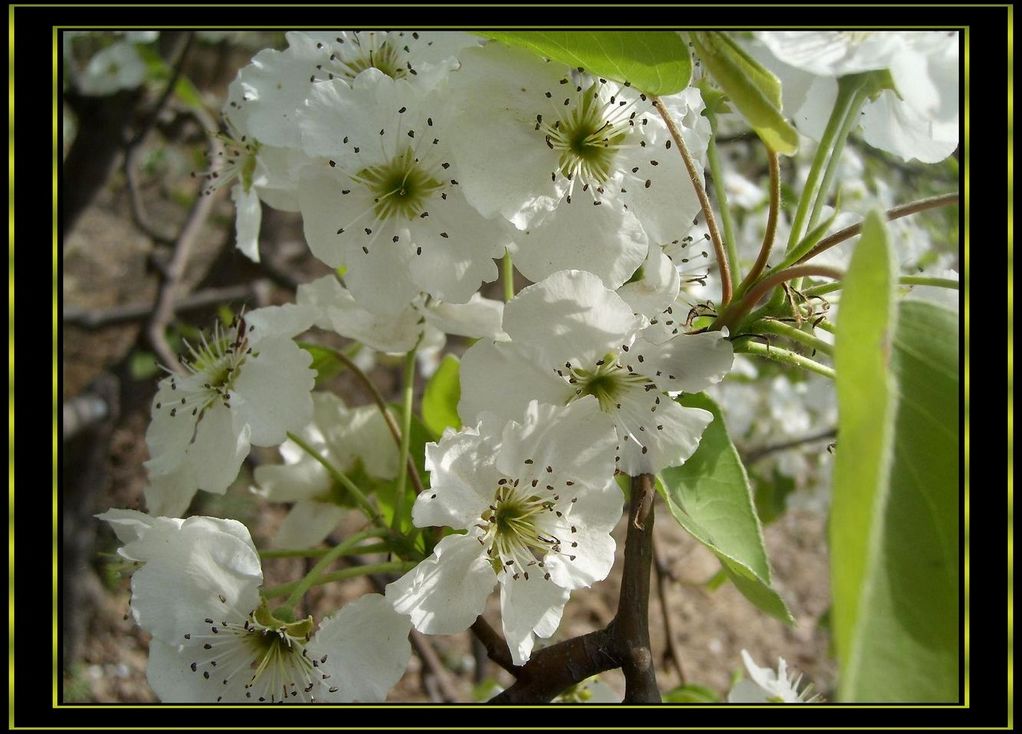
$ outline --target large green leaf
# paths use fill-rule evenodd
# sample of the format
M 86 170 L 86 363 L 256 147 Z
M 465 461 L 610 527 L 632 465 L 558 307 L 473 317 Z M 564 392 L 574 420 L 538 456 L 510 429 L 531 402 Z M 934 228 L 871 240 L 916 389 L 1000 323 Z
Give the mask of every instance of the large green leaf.
M 782 155 L 793 155 L 798 150 L 798 133 L 781 113 L 781 85 L 778 79 L 736 44 L 726 33 L 712 31 L 708 32 L 692 32 L 690 36 L 697 54 L 710 74 L 754 130 L 769 148 Z
M 844 283 L 835 347 L 839 412 L 839 431 L 830 526 L 834 636 L 841 669 L 839 698 L 854 701 L 955 701 L 958 682 L 958 421 L 957 325 L 953 313 L 929 304 L 907 302 L 894 311 L 895 272 L 881 215 L 874 213 L 867 218 Z
M 444 357 L 435 373 L 429 380 L 424 390 L 421 409 L 423 422 L 434 440 L 439 439 L 447 427 L 457 430 L 461 428 L 461 422 L 457 412 L 457 407 L 460 397 L 459 361 L 457 357 L 449 354 Z
M 760 522 L 756 515 L 746 471 L 728 435 L 719 409 L 711 399 L 702 394 L 682 396 L 679 401 L 683 406 L 702 408 L 711 412 L 715 418 L 702 435 L 698 450 L 682 466 L 666 469 L 661 474 L 665 499 L 673 517 L 690 533 L 719 557 L 727 575 L 748 599 L 763 610 L 787 623 L 793 623 L 793 619 L 783 600 L 771 587 L 771 574 L 764 546 Z
M 655 95 L 673 94 L 687 87 L 691 74 L 691 60 L 686 45 L 677 33 L 666 31 L 534 31 L 509 32 L 499 31 L 479 34 L 509 45 L 525 48 L 539 55 L 575 67 L 581 67 L 594 75 L 632 84 L 638 90 Z

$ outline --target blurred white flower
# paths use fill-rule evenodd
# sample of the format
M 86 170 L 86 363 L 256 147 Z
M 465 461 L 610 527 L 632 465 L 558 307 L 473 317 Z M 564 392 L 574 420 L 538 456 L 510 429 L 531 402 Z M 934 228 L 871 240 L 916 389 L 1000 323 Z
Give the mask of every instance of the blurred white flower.
M 762 668 L 757 665 L 747 651 L 743 649 L 740 653 L 751 678 L 739 681 L 728 694 L 728 703 L 814 703 L 821 698 L 817 695 L 812 695 L 812 683 L 798 691 L 803 676 L 789 677 L 786 661 L 780 657 L 777 671 L 767 668 Z

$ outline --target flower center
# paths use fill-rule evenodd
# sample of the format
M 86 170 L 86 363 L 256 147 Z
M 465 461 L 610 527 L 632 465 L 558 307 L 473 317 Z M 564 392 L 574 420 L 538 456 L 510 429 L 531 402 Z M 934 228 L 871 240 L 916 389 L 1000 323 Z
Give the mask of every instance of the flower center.
M 401 55 L 389 40 L 377 41 L 375 34 L 368 34 L 368 40 L 359 35 L 355 35 L 355 46 L 358 52 L 353 56 L 342 61 L 346 78 L 353 79 L 359 73 L 370 68 L 375 68 L 393 79 L 399 79 L 407 76 L 407 69 L 401 64 Z
M 580 367 L 571 367 L 567 381 L 575 387 L 575 394 L 569 399 L 569 403 L 588 395 L 596 396 L 601 410 L 607 414 L 620 408 L 621 397 L 627 390 L 639 386 L 645 387 L 653 384 L 648 378 L 634 373 L 617 362 L 617 355 L 609 354 L 595 364 L 593 369 L 588 370 Z
M 566 113 L 561 112 L 555 122 L 536 126 L 544 132 L 546 145 L 559 153 L 559 172 L 569 180 L 580 179 L 584 185 L 600 186 L 608 181 L 614 170 L 615 154 L 627 138 L 629 117 L 620 113 L 618 107 L 612 104 L 604 104 L 599 98 L 599 85 L 594 83 L 581 93 L 575 105 Z
M 384 220 L 397 217 L 413 220 L 422 214 L 430 197 L 443 188 L 443 184 L 431 176 L 415 156 L 411 148 L 406 148 L 387 163 L 361 170 L 353 178 L 367 187 L 374 196 L 374 211 L 378 220 Z
M 253 184 L 258 154 L 261 146 L 259 142 L 239 132 L 229 117 L 225 115 L 224 120 L 226 132 L 217 132 L 217 138 L 221 143 L 222 148 L 217 154 L 220 161 L 219 170 L 211 170 L 203 174 L 207 181 L 207 186 L 202 193 L 206 196 L 238 179 L 245 192 L 249 193 Z
M 293 623 L 283 623 L 267 616 L 264 609 L 257 609 L 241 623 L 224 620 L 219 622 L 211 618 L 204 619 L 204 631 L 185 635 L 198 653 L 190 664 L 190 669 L 221 689 L 216 700 L 274 702 L 290 700 L 315 701 L 314 689 L 318 685 L 327 685 L 328 676 L 317 669 L 327 658 L 313 659 L 308 653 L 305 646 L 311 635 L 312 617 Z M 337 688 L 329 688 L 330 692 L 336 692 Z
M 549 552 L 560 552 L 560 539 L 542 529 L 546 519 L 555 513 L 554 503 L 558 498 L 544 499 L 536 495 L 529 495 L 505 479 L 501 479 L 496 490 L 494 501 L 481 517 L 484 533 L 480 541 L 488 546 L 487 553 L 496 574 L 503 568 L 516 580 L 521 576 L 528 580 L 528 568 L 533 566 L 544 568 L 542 558 Z

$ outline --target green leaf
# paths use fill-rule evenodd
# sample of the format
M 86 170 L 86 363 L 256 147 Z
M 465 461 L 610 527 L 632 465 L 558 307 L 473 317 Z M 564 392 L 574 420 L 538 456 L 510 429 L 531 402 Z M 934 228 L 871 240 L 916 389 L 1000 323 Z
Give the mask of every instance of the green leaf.
M 581 67 L 592 74 L 621 82 L 628 82 L 640 91 L 654 95 L 672 94 L 687 88 L 691 74 L 691 60 L 685 43 L 677 33 L 666 31 L 538 31 L 504 32 L 482 32 L 478 34 L 512 46 L 525 48 L 541 56 L 575 67 Z
M 313 359 L 311 366 L 317 373 L 316 381 L 318 385 L 342 371 L 345 366 L 336 358 L 334 349 L 306 342 L 298 342 L 298 346 L 307 351 L 312 355 Z
M 429 475 L 424 468 L 425 452 L 425 444 L 432 440 L 429 430 L 419 418 L 413 413 L 409 445 L 409 456 L 412 458 L 424 486 L 429 487 Z M 377 505 L 385 522 L 389 526 L 394 515 L 397 483 L 395 479 L 376 485 L 375 490 Z M 411 510 L 416 498 L 415 490 L 411 482 L 407 480 L 404 503 L 404 516 L 401 528 L 403 533 L 412 530 Z M 391 411 L 395 416 L 400 416 L 401 406 L 395 403 L 390 405 Z
M 958 695 L 958 449 L 958 339 L 956 315 L 930 303 L 903 302 L 895 313 L 893 295 L 895 271 L 880 214 L 868 216 L 845 281 L 836 334 L 835 355 L 839 409 L 839 432 L 830 527 L 834 638 L 841 668 L 839 698 L 851 701 L 954 702 Z
M 754 476 L 754 495 L 757 514 L 764 525 L 772 523 L 786 511 L 788 497 L 795 489 L 795 480 L 783 474 L 775 467 L 769 477 L 759 476 Z
M 662 701 L 669 703 L 719 703 L 720 699 L 716 692 L 709 688 L 698 684 L 685 684 L 671 690 L 662 695 Z
M 782 155 L 793 155 L 798 150 L 798 134 L 781 112 L 781 86 L 780 81 L 736 44 L 725 32 L 693 32 L 689 34 L 699 58 L 714 80 L 728 96 L 733 104 L 769 148 Z
M 459 361 L 457 357 L 449 354 L 444 357 L 439 367 L 427 383 L 422 398 L 422 416 L 423 422 L 434 440 L 438 440 L 446 428 L 451 427 L 457 430 L 461 428 L 461 422 L 457 412 L 457 407 L 460 397 Z
M 681 466 L 662 471 L 663 494 L 671 513 L 680 524 L 719 558 L 727 575 L 750 601 L 764 611 L 790 624 L 794 621 L 783 600 L 771 587 L 771 574 L 764 546 L 760 522 L 756 515 L 746 471 L 728 435 L 718 406 L 703 394 L 681 396 L 677 401 L 684 406 L 702 408 L 713 413 L 713 421 L 704 432 L 698 450 Z

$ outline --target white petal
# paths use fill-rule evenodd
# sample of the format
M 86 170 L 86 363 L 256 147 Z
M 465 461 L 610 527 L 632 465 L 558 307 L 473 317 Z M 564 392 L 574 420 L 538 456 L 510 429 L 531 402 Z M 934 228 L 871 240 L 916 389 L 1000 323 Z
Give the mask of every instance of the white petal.
M 567 360 L 589 367 L 609 353 L 616 353 L 638 328 L 640 321 L 625 302 L 591 273 L 575 270 L 557 272 L 540 283 L 525 288 L 505 307 L 504 328 L 514 341 L 526 343 L 536 350 L 536 356 L 541 360 L 540 367 L 548 369 L 563 368 Z
M 251 442 L 256 445 L 271 446 L 283 443 L 288 431 L 298 431 L 308 423 L 312 416 L 312 401 L 310 395 L 315 383 L 315 373 L 310 367 L 312 356 L 288 338 L 270 337 L 259 342 L 256 349 L 241 368 L 231 397 L 232 407 L 239 417 L 251 430 Z
M 705 428 L 712 420 L 712 414 L 702 409 L 684 407 L 656 391 L 630 391 L 628 398 L 621 401 L 622 408 L 617 415 L 620 443 L 620 460 L 617 468 L 632 477 L 642 473 L 655 473 L 664 468 L 682 464 L 695 452 Z
M 652 343 L 643 339 L 644 335 L 641 331 L 639 336 L 623 356 L 621 362 L 632 367 L 635 373 L 649 377 L 661 390 L 673 393 L 683 392 L 699 392 L 720 381 L 730 370 L 734 360 L 732 344 L 719 332 L 707 332 L 696 334 L 680 334 L 662 343 Z
M 205 412 L 196 429 L 195 439 L 188 451 L 188 463 L 194 473 L 197 486 L 202 490 L 223 494 L 237 476 L 241 466 L 250 449 L 250 427 L 240 423 L 233 411 L 218 402 Z
M 647 258 L 642 267 L 642 277 L 634 282 L 627 282 L 617 290 L 618 295 L 638 314 L 651 318 L 659 315 L 675 301 L 681 286 L 681 275 L 670 258 L 658 246 Z
M 600 411 L 596 398 L 588 396 L 563 407 L 531 402 L 521 423 L 509 423 L 504 427 L 502 444 L 498 455 L 497 466 L 504 475 L 523 478 L 524 482 L 537 478 L 544 486 L 548 484 L 562 489 L 566 480 L 578 485 L 601 487 L 612 481 L 614 473 L 614 454 L 617 438 L 612 419 Z
M 146 430 L 146 441 L 151 458 L 145 464 L 151 475 L 162 475 L 177 471 L 185 460 L 187 452 L 195 432 L 196 418 L 191 416 L 189 411 L 178 412 L 173 406 L 177 405 L 181 395 L 190 394 L 198 387 L 199 380 L 193 376 L 184 377 L 170 376 L 161 381 L 157 393 L 152 402 L 152 418 Z
M 318 545 L 332 532 L 349 510 L 334 504 L 314 501 L 301 501 L 296 503 L 281 524 L 273 540 L 273 546 L 279 548 L 309 548 Z
M 516 580 L 506 579 L 501 583 L 501 612 L 504 632 L 514 665 L 522 665 L 529 660 L 533 647 L 533 633 L 545 638 L 550 637 L 556 630 L 571 592 L 545 579 L 542 574 L 534 573 L 527 579 L 521 576 Z
M 624 209 L 615 199 L 606 198 L 601 206 L 594 206 L 589 197 L 579 197 L 570 204 L 563 203 L 554 210 L 531 223 L 527 232 L 516 234 L 515 267 L 531 281 L 539 281 L 558 271 L 573 268 L 590 272 L 599 277 L 608 288 L 617 288 L 629 279 L 647 256 L 649 249 L 649 239 L 639 219 L 631 212 Z
M 244 255 L 254 262 L 259 262 L 259 251 L 258 244 L 261 221 L 261 206 L 259 197 L 254 188 L 246 193 L 241 183 L 234 185 L 232 192 L 232 198 L 236 207 L 236 245 Z
M 328 433 L 330 453 L 341 458 L 345 465 L 353 464 L 356 459 L 361 460 L 367 473 L 373 477 L 384 479 L 392 479 L 397 476 L 400 458 L 397 446 L 378 408 L 374 405 L 354 407 L 349 413 L 345 422 L 337 425 L 340 430 Z
M 499 440 L 495 421 L 488 417 L 481 430 L 471 427 L 459 432 L 447 432 L 438 444 L 427 443 L 425 465 L 430 474 L 430 488 L 419 495 L 413 507 L 413 522 L 418 527 L 436 526 L 469 529 L 475 524 L 492 500 L 500 475 L 497 471 L 495 458 Z
M 323 621 L 307 648 L 312 658 L 328 655 L 326 663 L 320 663 L 319 669 L 331 676 L 330 683 L 339 689 L 333 698 L 329 693 L 324 700 L 351 702 L 382 702 L 404 673 L 411 655 L 411 649 L 408 638 L 411 627 L 409 616 L 396 613 L 389 601 L 379 594 L 367 594 L 348 604 L 337 613 Z
M 610 482 L 602 487 L 579 492 L 576 502 L 570 503 L 557 523 L 556 534 L 561 541 L 561 553 L 547 553 L 544 563 L 554 583 L 568 589 L 587 587 L 605 578 L 609 573 L 614 563 L 615 543 L 610 533 L 621 517 L 624 497 L 615 482 Z
M 926 118 L 909 105 L 900 102 L 892 91 L 881 92 L 877 99 L 864 107 L 861 119 L 864 140 L 871 145 L 899 156 L 906 160 L 916 159 L 924 163 L 936 163 L 950 156 L 958 146 L 957 126 L 937 126 L 933 121 Z
M 300 284 L 297 289 L 296 298 L 297 305 L 313 309 L 314 315 L 314 325 L 323 329 L 328 329 L 332 327 L 329 315 L 330 308 L 347 299 L 354 301 L 350 294 L 334 274 L 329 274 L 308 283 Z
M 238 521 L 204 517 L 191 517 L 175 528 L 171 523 L 156 525 L 140 539 L 124 547 L 127 556 L 144 562 L 144 566 L 133 574 L 131 608 L 137 623 L 156 637 L 170 644 L 181 644 L 184 634 L 193 632 L 203 625 L 204 618 L 241 620 L 258 605 L 262 574 L 259 558 L 246 529 Z
M 246 324 L 249 328 L 249 342 L 253 344 L 270 337 L 294 337 L 310 328 L 315 321 L 315 314 L 306 307 L 295 304 L 286 304 L 282 306 L 271 306 L 254 310 L 244 315 Z
M 435 327 L 444 333 L 476 338 L 496 339 L 506 336 L 501 327 L 504 306 L 503 302 L 483 297 L 476 293 L 467 303 L 457 304 L 435 301 L 431 302 L 424 311 L 427 320 Z
M 156 521 L 154 516 L 134 510 L 117 508 L 112 508 L 104 513 L 95 515 L 99 519 L 108 522 L 122 544 L 132 543 L 143 537 L 153 526 Z
M 319 462 L 309 456 L 297 462 L 280 465 L 262 465 L 255 468 L 253 475 L 256 486 L 252 488 L 255 493 L 275 502 L 290 502 L 312 498 L 327 492 L 333 484 L 325 469 Z
M 150 640 L 147 670 L 147 682 L 162 703 L 212 703 L 219 693 L 216 688 L 207 684 L 205 680 L 190 670 L 191 655 L 194 651 L 176 644 L 168 644 L 154 637 Z
M 402 354 L 411 350 L 419 341 L 423 330 L 420 313 L 409 303 L 403 309 L 395 313 L 378 314 L 361 307 L 349 293 L 345 292 L 344 297 L 339 299 L 328 309 L 329 327 L 341 335 L 360 341 L 370 347 L 387 353 Z
M 476 423 L 483 412 L 492 412 L 502 421 L 520 419 L 531 399 L 560 406 L 566 403 L 573 393 L 568 383 L 555 375 L 551 369 L 544 369 L 537 360 L 515 343 L 494 343 L 484 339 L 476 343 L 465 352 L 460 365 L 461 394 L 458 411 L 463 423 L 469 425 Z
M 428 634 L 454 634 L 468 628 L 485 608 L 486 600 L 497 580 L 484 548 L 472 534 L 447 536 L 436 545 L 433 555 L 387 587 L 386 596 L 398 613 L 410 615 L 413 625 L 421 632 Z
M 149 513 L 155 516 L 174 517 L 180 517 L 184 516 L 198 488 L 194 470 L 186 464 L 173 472 L 167 474 L 157 475 L 150 474 L 149 481 L 143 491 Z

